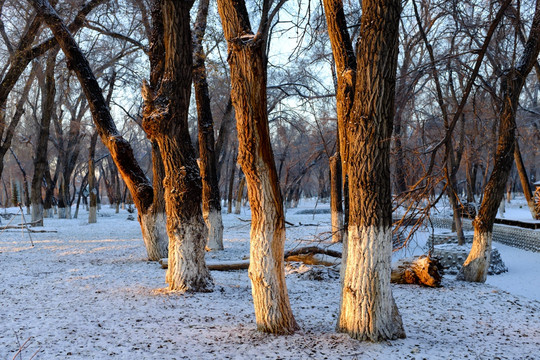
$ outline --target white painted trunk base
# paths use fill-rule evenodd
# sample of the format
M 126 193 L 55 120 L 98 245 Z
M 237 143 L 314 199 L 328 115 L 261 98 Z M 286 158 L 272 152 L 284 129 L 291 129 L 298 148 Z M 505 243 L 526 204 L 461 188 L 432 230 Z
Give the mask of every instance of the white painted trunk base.
M 222 216 L 221 211 L 214 209 L 209 212 L 204 214 L 203 215 L 204 219 L 208 228 L 208 232 L 207 249 L 211 251 L 216 250 L 224 250 L 223 241 L 223 227 Z
M 340 313 L 336 330 L 347 333 L 358 340 L 381 341 L 405 337 L 402 321 L 393 297 L 390 284 L 391 270 L 392 228 L 378 228 L 374 226 L 364 227 L 349 225 L 347 244 L 347 264 L 342 281 L 342 293 Z
M 166 213 L 160 213 L 154 214 L 150 211 L 146 214 L 138 216 L 141 227 L 143 237 L 149 260 L 156 261 L 168 257 L 169 238 L 167 234 L 166 219 Z
M 332 237 L 332 241 L 333 243 L 342 242 L 343 238 L 343 213 L 338 211 L 332 211 L 331 215 Z
M 94 206 L 90 206 L 89 209 L 89 213 L 88 222 L 91 223 L 96 223 L 97 221 L 97 208 Z
M 486 280 L 491 257 L 492 239 L 492 232 L 480 232 L 475 229 L 471 250 L 460 271 L 457 276 L 457 279 L 472 282 L 485 282 Z
M 201 215 L 201 219 L 191 219 L 176 226 L 173 230 L 168 232 L 169 236 L 168 267 L 166 277 L 166 281 L 169 285 L 169 290 L 173 291 L 188 292 L 197 292 L 212 291 L 213 282 L 208 269 L 207 270 L 205 259 L 206 228 Z
M 31 222 L 34 223 L 34 226 L 43 226 L 43 220 L 44 216 L 43 205 L 39 203 L 40 204 L 32 204 L 31 209 Z
M 252 285 L 252 291 L 257 327 L 259 331 L 277 334 L 289 334 L 294 332 L 298 327 L 292 313 L 285 280 L 283 255 L 284 251 L 285 229 L 274 229 L 275 218 L 267 212 L 263 217 L 265 221 L 257 223 L 252 221 L 250 237 L 250 264 L 248 272 Z

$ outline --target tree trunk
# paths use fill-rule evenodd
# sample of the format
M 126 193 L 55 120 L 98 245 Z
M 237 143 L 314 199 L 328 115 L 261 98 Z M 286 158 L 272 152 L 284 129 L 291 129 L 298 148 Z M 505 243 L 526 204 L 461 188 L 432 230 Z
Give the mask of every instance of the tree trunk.
M 158 142 L 165 171 L 164 185 L 169 241 L 169 267 L 166 278 L 171 290 L 186 291 L 211 291 L 212 280 L 205 264 L 205 247 L 207 232 L 200 206 L 202 195 L 200 175 L 189 133 L 187 119 L 191 89 L 192 69 L 192 52 L 189 14 L 192 3 L 168 0 L 158 1 L 153 6 L 161 6 L 163 17 L 164 70 L 159 89 L 153 89 L 145 83 L 143 87 L 143 97 L 145 101 L 143 126 L 150 139 Z
M 228 192 L 227 203 L 227 212 L 228 214 L 232 213 L 233 192 L 234 183 L 236 167 L 236 153 L 231 159 L 231 170 L 229 178 Z
M 519 101 L 519 97 L 527 76 L 532 69 L 540 51 L 540 0 L 536 0 L 535 12 L 528 40 L 524 47 L 524 51 L 520 59 L 516 62 L 517 66 L 510 69 L 506 72 L 501 80 L 502 100 L 502 107 L 500 115 L 499 135 L 493 170 L 484 191 L 483 199 L 478 214 L 473 223 L 474 233 L 472 248 L 458 276 L 462 280 L 474 282 L 485 282 L 490 261 L 493 226 L 499 205 L 503 197 L 506 184 L 513 162 L 516 123 L 515 116 Z
M 36 147 L 36 151 L 34 159 L 34 172 L 31 184 L 32 190 L 32 196 L 31 200 L 32 206 L 32 212 L 31 221 L 36 223 L 39 226 L 43 226 L 43 212 L 42 185 L 45 172 L 47 169 L 47 158 L 49 137 L 51 120 L 54 109 L 56 91 L 54 73 L 56 58 L 59 51 L 53 51 L 48 56 L 45 72 L 45 81 L 42 92 L 42 117 L 38 133 L 38 138 Z
M 169 238 L 167 232 L 167 217 L 166 215 L 163 182 L 165 172 L 159 146 L 156 141 L 152 141 L 152 157 L 153 179 L 154 196 L 152 209 L 144 214 L 139 215 L 143 231 L 145 235 L 143 236 L 149 260 L 153 261 L 157 261 L 168 256 Z
M 521 154 L 518 140 L 516 139 L 514 151 L 514 159 L 521 183 L 524 195 L 532 217 L 533 219 L 537 219 L 538 215 L 536 211 L 533 194 L 532 191 L 526 169 L 525 168 Z
M 94 131 L 93 135 L 91 136 L 89 152 L 88 175 L 89 199 L 89 208 L 88 223 L 97 223 L 97 193 L 95 177 L 95 151 L 97 143 L 98 132 Z
M 211 104 L 208 87 L 205 60 L 206 56 L 202 44 L 205 32 L 209 4 L 209 0 L 200 0 L 197 18 L 194 28 L 193 40 L 194 46 L 194 57 L 193 80 L 197 106 L 200 167 L 202 182 L 202 206 L 203 214 L 208 230 L 207 248 L 210 250 L 223 250 L 223 227 L 217 169 L 216 166 L 216 155 L 214 149 L 214 127 L 211 109 Z
M 334 156 L 330 157 L 331 202 L 332 241 L 334 243 L 343 241 L 343 213 L 341 203 L 342 196 L 341 175 L 341 158 L 338 151 Z
M 244 1 L 218 0 L 218 8 L 228 46 L 229 55 L 228 60 L 231 71 L 231 95 L 236 114 L 239 143 L 238 160 L 246 177 L 252 217 L 250 241 L 250 256 L 251 262 L 249 270 L 257 325 L 258 330 L 278 334 L 288 334 L 294 332 L 298 327 L 291 311 L 285 280 L 283 256 L 284 251 L 285 235 L 283 204 L 270 139 L 267 110 L 265 44 L 267 29 L 268 14 L 263 14 L 261 28 L 258 33 L 262 38 L 253 35 L 246 6 Z
M 356 185 L 349 188 L 350 201 L 346 267 L 344 272 L 340 313 L 338 319 L 337 329 L 359 340 L 379 341 L 405 337 L 402 321 L 390 288 L 392 237 L 391 185 L 389 160 L 393 118 L 398 47 L 398 33 L 401 5 L 400 0 L 364 0 L 362 4 L 362 15 L 359 45 L 357 51 L 357 68 L 354 107 L 346 130 L 349 142 L 348 161 L 348 174 L 350 183 Z
M 244 191 L 245 181 L 245 177 L 241 174 L 243 173 L 239 173 L 240 180 L 238 186 L 234 213 L 237 214 L 237 215 L 241 213 L 242 201 Z

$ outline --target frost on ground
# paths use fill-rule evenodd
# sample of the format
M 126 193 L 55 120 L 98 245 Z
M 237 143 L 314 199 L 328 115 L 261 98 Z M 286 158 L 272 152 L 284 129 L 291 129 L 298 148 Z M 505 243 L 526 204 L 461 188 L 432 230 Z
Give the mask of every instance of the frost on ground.
M 358 342 L 334 330 L 339 302 L 339 279 L 329 269 L 319 269 L 316 276 L 306 276 L 307 266 L 288 266 L 287 284 L 292 307 L 302 331 L 290 336 L 273 336 L 256 332 L 249 280 L 246 271 L 212 272 L 215 284 L 214 293 L 180 294 L 166 291 L 165 272 L 157 263 L 147 262 L 138 222 L 126 221 L 127 213 L 114 214 L 112 210 L 103 208 L 96 224 L 87 224 L 84 211 L 79 220 L 45 219 L 45 229 L 58 231 L 32 234 L 35 246 L 31 247 L 28 237 L 13 231 L 0 233 L 0 359 L 11 359 L 26 340 L 30 339 L 21 354 L 21 359 L 29 359 L 38 350 L 37 359 L 309 359 L 533 359 L 540 355 L 540 293 L 528 293 L 527 288 L 537 288 L 540 275 L 540 255 L 497 245 L 509 269 L 508 273 L 487 279 L 489 284 L 470 284 L 445 278 L 443 288 L 435 289 L 406 285 L 392 286 L 407 333 L 407 339 L 377 344 Z M 329 246 L 330 214 L 298 215 L 290 209 L 286 220 L 296 225 L 287 227 L 287 249 L 319 242 L 319 246 Z M 225 231 L 225 251 L 207 253 L 207 259 L 214 261 L 244 260 L 249 253 L 249 213 L 239 215 L 224 215 Z M 331 245 L 338 251 L 340 245 Z

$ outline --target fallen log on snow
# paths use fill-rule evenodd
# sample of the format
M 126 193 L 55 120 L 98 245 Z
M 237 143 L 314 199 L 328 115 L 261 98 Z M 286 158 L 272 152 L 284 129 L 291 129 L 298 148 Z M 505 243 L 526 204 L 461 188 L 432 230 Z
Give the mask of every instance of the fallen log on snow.
M 433 287 L 439 287 L 441 283 L 443 271 L 442 270 L 442 266 L 438 260 L 425 255 L 422 255 L 417 257 L 402 259 L 400 260 L 392 266 L 391 282 L 401 284 L 418 284 Z
M 399 284 L 414 284 L 423 285 L 431 287 L 439 287 L 441 283 L 443 272 L 442 266 L 437 259 L 425 255 L 417 256 L 417 257 L 402 259 L 392 265 L 391 282 Z M 308 265 L 318 265 L 331 266 L 341 264 L 341 253 L 337 251 L 312 246 L 292 250 L 285 252 L 284 257 L 285 261 L 293 261 L 302 262 Z M 234 262 L 207 262 L 208 270 L 223 271 L 244 270 L 249 268 L 249 260 Z M 160 259 L 159 263 L 165 270 L 168 266 L 168 259 Z

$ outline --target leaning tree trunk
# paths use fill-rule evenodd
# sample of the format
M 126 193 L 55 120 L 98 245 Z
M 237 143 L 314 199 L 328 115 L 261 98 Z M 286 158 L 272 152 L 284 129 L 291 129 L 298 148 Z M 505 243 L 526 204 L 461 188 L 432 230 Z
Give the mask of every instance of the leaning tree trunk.
M 473 222 L 474 230 L 473 244 L 470 252 L 458 276 L 459 279 L 474 282 L 485 282 L 490 261 L 493 226 L 498 208 L 503 198 L 506 184 L 513 162 L 515 142 L 515 131 L 516 125 L 515 116 L 519 101 L 519 97 L 527 76 L 532 69 L 540 51 L 540 0 L 536 0 L 535 13 L 528 40 L 525 45 L 523 54 L 517 62 L 518 66 L 512 68 L 506 72 L 501 80 L 502 94 L 502 105 L 500 120 L 498 141 L 493 170 L 484 191 L 484 197 L 477 216 Z
M 164 183 L 168 233 L 169 237 L 169 266 L 166 277 L 170 290 L 189 291 L 209 291 L 213 283 L 205 262 L 205 247 L 207 232 L 200 206 L 202 194 L 200 175 L 189 133 L 187 119 L 191 89 L 192 69 L 192 52 L 189 14 L 192 3 L 168 0 L 158 1 L 153 6 L 162 6 L 163 19 L 164 69 L 163 76 L 159 89 L 153 89 L 145 83 L 143 87 L 143 96 L 145 102 L 143 126 L 150 139 L 157 142 L 161 152 L 165 173 Z
M 152 187 L 144 173 L 136 161 L 131 147 L 117 129 L 112 118 L 101 89 L 93 73 L 87 60 L 83 54 L 66 26 L 47 0 L 28 0 L 51 30 L 63 51 L 65 55 L 70 68 L 76 73 L 84 93 L 88 101 L 94 122 L 102 141 L 108 149 L 133 197 L 135 203 L 140 212 L 151 206 L 153 197 Z
M 522 158 L 518 140 L 516 139 L 514 151 L 514 159 L 521 183 L 524 195 L 532 217 L 533 219 L 537 219 L 538 215 L 535 204 L 534 198 L 525 166 Z
M 285 234 L 283 204 L 270 139 L 267 110 L 265 46 L 265 39 L 258 38 L 252 33 L 247 10 L 244 1 L 218 0 L 218 8 L 228 46 L 229 55 L 228 60 L 231 72 L 231 95 L 236 114 L 239 145 L 238 159 L 247 180 L 248 194 L 252 214 L 250 240 L 250 263 L 249 274 L 251 281 L 256 320 L 258 330 L 271 333 L 286 334 L 294 332 L 298 327 L 292 313 L 286 286 L 283 261 Z M 264 30 L 258 34 L 264 36 Z
M 356 185 L 349 188 L 350 201 L 346 267 L 343 277 L 341 306 L 337 327 L 338 331 L 345 332 L 354 338 L 361 340 L 379 341 L 405 337 L 401 318 L 393 297 L 390 285 L 392 242 L 391 184 L 389 159 L 393 117 L 398 46 L 398 33 L 401 4 L 400 0 L 364 0 L 357 59 L 356 89 L 354 101 L 354 109 L 347 127 L 349 143 L 349 165 L 348 172 L 350 183 Z
M 223 228 L 220 197 L 217 171 L 216 164 L 216 157 L 214 149 L 214 127 L 211 109 L 211 105 L 207 80 L 207 73 L 205 65 L 205 55 L 202 43 L 205 32 L 209 4 L 209 0 L 201 0 L 199 3 L 199 8 L 193 34 L 194 54 L 193 82 L 194 84 L 198 118 L 198 130 L 200 165 L 200 169 L 202 181 L 202 204 L 203 216 L 208 228 L 208 233 L 207 248 L 210 250 L 223 250 Z

